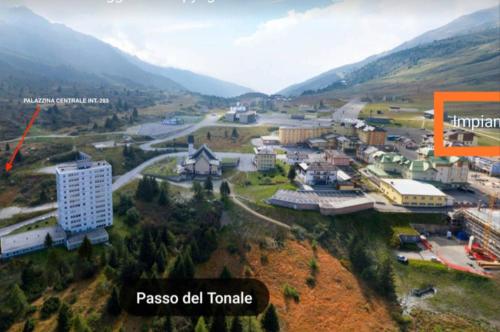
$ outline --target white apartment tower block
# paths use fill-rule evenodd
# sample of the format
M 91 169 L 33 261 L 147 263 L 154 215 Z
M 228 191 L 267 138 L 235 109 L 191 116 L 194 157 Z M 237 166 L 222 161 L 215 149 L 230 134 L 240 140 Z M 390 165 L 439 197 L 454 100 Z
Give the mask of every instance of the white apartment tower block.
M 112 168 L 110 164 L 105 161 L 92 161 L 88 155 L 80 153 L 80 159 L 74 163 L 61 165 L 56 168 L 57 194 L 58 208 L 58 222 L 64 230 L 71 233 L 76 233 L 111 226 L 113 219 L 112 194 Z

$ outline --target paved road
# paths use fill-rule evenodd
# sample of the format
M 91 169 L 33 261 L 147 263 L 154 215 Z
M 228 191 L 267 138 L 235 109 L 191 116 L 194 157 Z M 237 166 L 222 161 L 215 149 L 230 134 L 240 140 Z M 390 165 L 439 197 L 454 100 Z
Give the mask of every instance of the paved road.
M 188 152 L 177 152 L 175 153 L 166 153 L 146 161 L 132 170 L 122 175 L 113 183 L 112 187 L 113 191 L 117 190 L 135 179 L 146 168 L 158 162 L 167 158 L 178 157 L 186 157 Z M 220 158 L 240 158 L 240 163 L 238 169 L 242 171 L 254 171 L 255 167 L 253 164 L 253 154 L 242 153 L 224 152 L 214 152 Z
M 199 122 L 190 126 L 182 128 L 179 130 L 173 131 L 165 135 L 165 137 L 154 140 L 140 145 L 140 148 L 144 150 L 162 150 L 151 146 L 161 143 L 182 137 L 183 137 L 192 133 L 203 127 L 212 126 L 216 124 L 218 120 L 218 116 L 210 115 Z
M 219 117 L 215 115 L 209 115 L 201 121 L 192 125 L 170 133 L 165 137 L 142 144 L 140 148 L 144 150 L 162 150 L 154 148 L 151 146 L 188 135 L 203 127 L 212 126 L 234 126 L 239 124 L 222 123 L 218 122 Z M 164 159 L 171 157 L 181 157 L 186 155 L 186 152 L 179 152 L 175 153 L 166 153 L 146 161 L 132 170 L 122 175 L 113 183 L 112 187 L 113 191 L 117 190 L 135 179 L 146 168 Z M 330 119 L 305 120 L 292 120 L 285 116 L 277 115 L 264 115 L 259 117 L 259 123 L 253 124 L 255 126 L 264 124 L 285 125 L 302 125 L 326 123 L 330 122 Z M 220 152 L 216 154 L 221 158 L 240 158 L 240 162 L 239 169 L 243 171 L 253 171 L 255 168 L 252 162 L 252 154 L 248 154 L 225 152 Z M 366 104 L 357 100 L 353 100 L 342 107 L 335 113 L 340 117 L 356 117 L 364 106 Z M 7 230 L 10 232 L 27 224 L 33 223 L 39 220 L 32 219 L 11 226 Z M 244 206 L 255 214 L 267 219 L 267 217 L 261 215 L 250 209 L 246 205 Z M 40 216 L 38 218 L 46 218 L 51 216 L 55 212 Z M 67 137 L 64 135 L 38 136 L 41 137 Z M 53 168 L 47 168 L 42 171 L 49 172 L 53 172 Z M 0 211 L 6 215 L 13 212 L 4 211 L 5 209 Z M 7 232 L 4 227 L 0 232 Z M 40 209 L 40 207 L 36 207 L 32 209 Z M 240 125 L 244 127 L 249 125 Z
M 73 138 L 89 136 L 104 136 L 116 134 L 130 134 L 130 132 L 126 131 L 114 131 L 112 132 L 108 132 L 96 133 L 77 135 L 62 134 L 44 135 L 27 136 L 25 139 L 26 140 L 41 138 Z M 0 144 L 16 142 L 20 140 L 20 137 L 12 139 L 0 141 Z
M 164 133 L 161 138 L 156 139 L 140 145 L 140 148 L 144 150 L 162 150 L 162 148 L 155 148 L 154 145 L 170 141 L 179 138 L 184 137 L 204 127 L 253 127 L 266 125 L 279 126 L 327 126 L 331 125 L 331 119 L 328 118 L 322 119 L 298 120 L 290 119 L 288 115 L 282 114 L 263 114 L 258 116 L 258 122 L 251 124 L 244 124 L 236 123 L 218 122 L 219 116 L 209 115 L 199 122 L 192 125 L 182 127 L 177 130 L 173 130 L 169 132 Z M 142 133 L 146 135 L 148 133 Z
M 346 104 L 339 108 L 332 116 L 333 120 L 339 122 L 347 118 L 353 119 L 357 119 L 359 115 L 359 114 L 366 104 L 366 102 L 362 102 L 358 99 L 353 99 Z
M 57 211 L 54 211 L 37 217 L 20 222 L 12 225 L 1 228 L 0 229 L 0 237 L 4 236 L 14 231 L 19 228 L 23 227 L 23 226 L 32 224 L 37 222 L 43 220 L 47 219 L 51 217 L 55 217 Z
M 49 203 L 45 204 L 33 207 L 21 207 L 13 206 L 1 209 L 0 210 L 0 219 L 7 219 L 12 217 L 17 214 L 22 214 L 35 212 L 52 209 L 57 208 L 57 203 Z
M 188 154 L 185 152 L 177 152 L 175 153 L 166 153 L 153 158 L 146 161 L 135 168 L 124 174 L 118 177 L 118 179 L 114 182 L 112 186 L 112 190 L 115 191 L 132 181 L 146 168 L 158 162 L 167 158 L 186 156 Z

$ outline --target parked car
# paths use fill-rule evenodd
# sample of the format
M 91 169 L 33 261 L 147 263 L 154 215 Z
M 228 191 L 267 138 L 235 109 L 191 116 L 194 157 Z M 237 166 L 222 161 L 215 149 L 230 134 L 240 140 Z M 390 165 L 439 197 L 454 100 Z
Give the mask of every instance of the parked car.
M 436 293 L 436 289 L 432 286 L 428 286 L 418 289 L 413 289 L 412 291 L 412 295 L 415 296 L 420 297 L 430 293 L 434 294 Z
M 432 256 L 430 260 L 433 262 L 440 263 L 442 263 L 441 259 L 437 258 L 439 257 L 433 256 Z
M 397 261 L 403 264 L 408 264 L 408 258 L 406 256 L 402 255 L 397 255 Z

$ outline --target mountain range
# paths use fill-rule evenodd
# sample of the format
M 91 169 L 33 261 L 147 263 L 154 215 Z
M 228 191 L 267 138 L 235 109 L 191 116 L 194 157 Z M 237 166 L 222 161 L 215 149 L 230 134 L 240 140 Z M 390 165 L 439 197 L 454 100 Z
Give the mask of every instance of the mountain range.
M 169 92 L 188 91 L 208 95 L 214 95 L 222 97 L 232 97 L 252 91 L 251 89 L 186 70 L 156 66 L 143 61 L 95 38 L 75 31 L 61 24 L 52 23 L 42 17 L 37 15 L 25 7 L 0 8 L 0 78 L 12 77 L 23 80 L 62 80 L 66 82 L 89 82 L 100 85 L 110 84 L 135 88 L 144 87 L 160 89 Z
M 0 8 L 0 80 L 15 82 L 17 86 L 50 85 L 70 84 L 81 86 L 85 84 L 96 87 L 109 85 L 131 88 L 151 88 L 175 93 L 184 91 L 229 98 L 252 92 L 249 88 L 186 70 L 150 64 L 91 36 L 80 33 L 60 24 L 52 23 L 23 6 L 19 7 Z M 425 33 L 402 44 L 389 51 L 371 56 L 359 62 L 342 66 L 282 90 L 279 94 L 290 96 L 325 94 L 340 97 L 355 93 L 371 92 L 401 94 L 403 87 L 408 91 L 414 89 L 413 94 L 418 94 L 421 89 L 452 87 L 487 86 L 490 81 L 498 85 L 498 74 L 500 66 L 499 44 L 500 28 L 500 5 L 463 16 L 443 26 Z
M 297 96 L 305 93 L 310 94 L 316 91 L 321 92 L 325 90 L 329 87 L 345 85 L 345 81 L 356 71 L 365 67 L 364 72 L 370 71 L 370 64 L 399 52 L 412 49 L 416 49 L 421 46 L 438 41 L 449 39 L 454 37 L 470 35 L 483 31 L 494 30 L 498 31 L 500 24 L 500 6 L 490 8 L 486 9 L 462 16 L 443 26 L 427 32 L 400 45 L 391 50 L 375 55 L 369 57 L 359 62 L 338 67 L 300 83 L 295 84 L 284 89 L 277 93 L 288 96 Z M 412 52 L 407 52 L 406 55 L 411 57 Z

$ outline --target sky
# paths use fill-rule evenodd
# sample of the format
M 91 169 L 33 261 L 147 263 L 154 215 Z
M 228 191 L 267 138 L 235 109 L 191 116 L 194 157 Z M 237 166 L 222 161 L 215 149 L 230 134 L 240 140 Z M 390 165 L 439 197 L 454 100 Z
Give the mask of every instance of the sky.
M 335 0 L 115 0 L 0 0 L 13 5 L 22 4 L 53 22 L 62 23 L 76 30 L 93 36 L 153 64 L 186 69 L 243 85 L 261 92 L 274 93 L 292 84 L 298 83 L 336 67 L 361 60 L 371 55 L 386 51 L 429 30 L 439 27 L 462 15 L 498 4 L 498 0 Z

